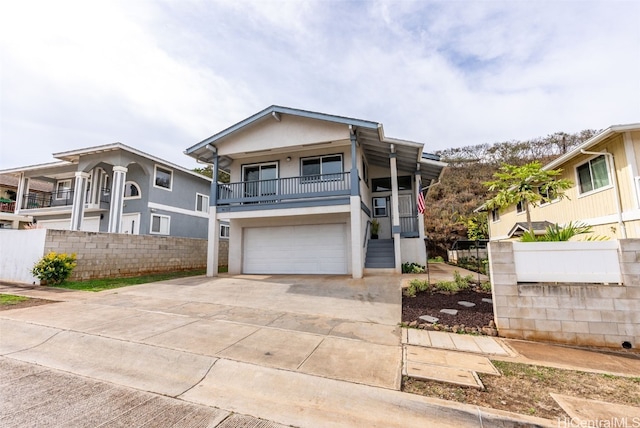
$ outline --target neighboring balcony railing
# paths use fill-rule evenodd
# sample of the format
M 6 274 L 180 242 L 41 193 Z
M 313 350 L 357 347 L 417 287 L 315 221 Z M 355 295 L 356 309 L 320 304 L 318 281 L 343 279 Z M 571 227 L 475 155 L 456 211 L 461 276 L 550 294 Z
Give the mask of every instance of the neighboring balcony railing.
M 263 180 L 218 184 L 218 205 L 275 204 L 304 199 L 319 199 L 350 195 L 351 188 L 349 172 L 339 173 Z
M 74 190 L 65 190 L 63 191 L 36 193 L 30 193 L 23 196 L 23 209 L 33 209 L 70 206 L 73 204 Z M 104 188 L 99 191 L 99 204 L 110 204 L 110 189 Z M 89 201 L 89 191 L 84 203 L 94 203 Z
M 11 213 L 13 213 L 15 210 L 15 201 L 10 201 L 12 202 L 0 202 L 0 212 Z

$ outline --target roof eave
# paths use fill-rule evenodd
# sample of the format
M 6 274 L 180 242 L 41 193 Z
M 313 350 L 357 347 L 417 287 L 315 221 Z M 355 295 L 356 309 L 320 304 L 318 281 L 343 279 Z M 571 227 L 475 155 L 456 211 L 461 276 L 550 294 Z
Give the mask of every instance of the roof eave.
M 586 150 L 593 146 L 618 133 L 636 130 L 640 130 L 640 123 L 633 123 L 635 124 L 617 125 L 613 125 L 596 135 L 586 141 L 571 151 L 561 156 L 543 167 L 543 170 L 552 170 L 563 164 L 577 155 L 581 154 L 581 150 Z
M 364 120 L 320 113 L 280 106 L 273 105 L 233 125 L 218 133 L 211 136 L 188 148 L 183 152 L 187 155 L 196 158 L 195 152 L 208 144 L 212 144 L 225 137 L 232 134 L 264 117 L 275 113 L 280 114 L 287 114 L 319 120 L 321 120 L 348 125 L 373 129 L 378 127 L 379 123 Z

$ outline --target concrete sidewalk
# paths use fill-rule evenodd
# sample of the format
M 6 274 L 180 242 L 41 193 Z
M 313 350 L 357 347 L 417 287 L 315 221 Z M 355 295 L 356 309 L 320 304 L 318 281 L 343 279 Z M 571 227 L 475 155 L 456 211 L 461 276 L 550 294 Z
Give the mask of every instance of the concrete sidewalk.
M 130 287 L 98 293 L 52 292 L 49 297 L 64 302 L 0 312 L 0 355 L 6 360 L 79 376 L 87 379 L 164 396 L 179 403 L 191 403 L 293 426 L 380 427 L 432 426 L 453 427 L 522 426 L 551 426 L 550 421 L 399 392 L 402 350 L 399 327 L 399 278 L 369 278 L 359 282 L 343 278 L 253 277 L 191 278 Z M 48 289 L 26 290 L 34 297 L 44 298 Z M 20 290 L 0 286 L 0 292 L 18 294 Z M 37 373 L 30 381 L 39 382 Z
M 403 373 L 411 377 L 438 381 L 475 388 L 484 389 L 477 373 L 500 375 L 489 359 L 571 370 L 608 374 L 626 377 L 640 377 L 640 354 L 628 352 L 616 352 L 591 350 L 541 343 L 481 336 L 461 335 L 451 333 L 405 328 L 403 332 Z M 626 426 L 618 424 L 625 422 L 632 425 L 634 421 L 640 421 L 640 408 L 554 394 L 550 394 L 569 416 L 567 420 L 582 426 Z

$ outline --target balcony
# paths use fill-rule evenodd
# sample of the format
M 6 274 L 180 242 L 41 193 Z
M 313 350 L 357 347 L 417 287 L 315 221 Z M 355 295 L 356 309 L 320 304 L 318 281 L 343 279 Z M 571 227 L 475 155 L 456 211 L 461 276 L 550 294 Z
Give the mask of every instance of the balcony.
M 65 190 L 64 191 L 35 193 L 30 193 L 23 196 L 23 200 L 22 209 L 25 210 L 46 208 L 65 207 L 73 205 L 74 190 Z M 98 205 L 102 208 L 110 203 L 110 189 L 105 188 L 100 190 L 98 197 L 98 201 L 94 203 L 91 199 L 90 191 L 87 191 L 85 202 L 86 205 Z
M 15 201 L 6 200 L 4 199 L 0 199 L 0 212 L 9 213 L 14 213 L 15 209 Z
M 219 212 L 245 211 L 260 209 L 287 208 L 305 206 L 316 206 L 340 204 L 348 204 L 351 191 L 350 172 L 282 178 L 221 184 L 217 185 L 217 206 Z

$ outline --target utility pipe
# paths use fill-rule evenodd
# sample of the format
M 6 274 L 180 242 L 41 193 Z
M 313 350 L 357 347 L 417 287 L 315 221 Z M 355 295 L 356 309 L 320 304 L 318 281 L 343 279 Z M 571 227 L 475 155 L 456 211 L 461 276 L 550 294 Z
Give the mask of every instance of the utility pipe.
M 626 228 L 623 221 L 622 214 L 622 210 L 620 197 L 618 189 L 618 185 L 617 176 L 615 168 L 614 157 L 612 153 L 606 152 L 595 152 L 587 151 L 581 148 L 580 153 L 587 155 L 605 155 L 612 177 L 612 182 L 616 204 L 618 223 L 621 231 L 622 239 L 626 239 L 627 237 Z

